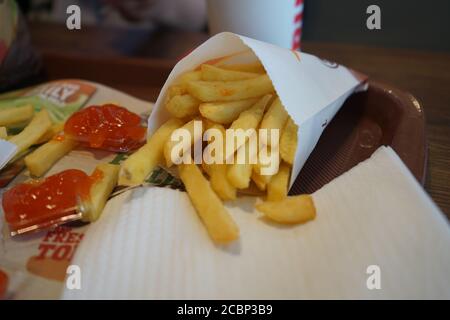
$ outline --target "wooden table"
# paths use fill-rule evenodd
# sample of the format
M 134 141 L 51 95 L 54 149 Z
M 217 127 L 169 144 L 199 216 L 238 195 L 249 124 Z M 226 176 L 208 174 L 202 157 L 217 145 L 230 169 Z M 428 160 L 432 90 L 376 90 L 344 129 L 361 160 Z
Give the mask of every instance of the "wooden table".
M 109 85 L 144 99 L 155 100 L 167 74 L 167 69 L 174 65 L 178 59 L 207 39 L 207 35 L 203 33 L 183 32 L 164 29 L 153 32 L 145 31 L 128 31 L 86 27 L 79 31 L 68 31 L 65 27 L 48 24 L 32 24 L 30 28 L 34 45 L 43 53 L 45 66 L 52 78 L 80 77 Z M 427 124 L 427 135 L 429 152 L 427 177 L 425 189 L 450 219 L 450 54 L 402 49 L 392 49 L 329 43 L 302 43 L 304 51 L 338 62 L 367 74 L 373 79 L 387 83 L 412 93 L 424 106 Z M 67 65 L 68 55 L 97 65 L 96 71 L 74 65 Z M 158 68 L 162 71 L 156 76 L 149 77 L 145 70 Z

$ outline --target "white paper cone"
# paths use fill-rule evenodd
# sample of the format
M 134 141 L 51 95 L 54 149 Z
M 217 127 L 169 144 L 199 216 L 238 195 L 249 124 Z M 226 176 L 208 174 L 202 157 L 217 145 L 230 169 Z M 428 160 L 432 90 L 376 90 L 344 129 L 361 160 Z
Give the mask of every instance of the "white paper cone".
M 348 96 L 357 90 L 363 87 L 364 78 L 359 76 L 345 67 L 318 58 L 308 54 L 283 48 L 270 44 L 231 33 L 225 32 L 212 37 L 197 48 L 176 64 L 165 83 L 157 100 L 148 124 L 148 133 L 152 134 L 160 125 L 170 117 L 164 106 L 167 89 L 178 76 L 185 72 L 193 70 L 203 63 L 212 60 L 238 54 L 246 59 L 260 60 L 267 72 L 282 103 L 299 128 L 298 137 L 298 146 L 291 176 L 291 185 L 318 141 L 324 129 L 340 108 Z

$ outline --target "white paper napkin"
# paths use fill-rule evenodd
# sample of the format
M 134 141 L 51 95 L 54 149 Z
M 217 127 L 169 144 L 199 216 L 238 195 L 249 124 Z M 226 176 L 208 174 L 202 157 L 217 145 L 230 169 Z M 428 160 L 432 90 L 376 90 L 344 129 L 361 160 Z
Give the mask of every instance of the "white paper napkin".
M 226 205 L 242 231 L 240 241 L 228 248 L 215 246 L 211 241 L 190 203 L 186 194 L 169 189 L 155 188 L 142 189 L 121 195 L 108 203 L 104 216 L 89 229 L 78 249 L 73 262 L 81 267 L 81 290 L 64 290 L 63 299 L 129 298 L 134 299 L 182 299 L 186 298 L 219 299 L 242 298 L 254 299 L 353 298 L 383 299 L 398 298 L 450 298 L 450 229 L 446 219 L 391 148 L 381 147 L 370 158 L 316 192 L 313 197 L 317 210 L 317 219 L 309 223 L 292 227 L 273 225 L 264 222 L 253 208 L 255 198 L 245 198 Z M 368 290 L 366 269 L 373 264 L 380 268 L 381 289 Z
M 16 145 L 5 140 L 0 139 L 0 169 L 1 169 L 13 158 L 16 153 L 17 147 Z

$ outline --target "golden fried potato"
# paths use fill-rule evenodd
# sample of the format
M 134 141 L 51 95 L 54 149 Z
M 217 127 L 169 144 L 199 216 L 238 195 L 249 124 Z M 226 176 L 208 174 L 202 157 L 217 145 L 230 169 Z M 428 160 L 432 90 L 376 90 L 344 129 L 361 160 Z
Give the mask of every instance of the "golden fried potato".
M 217 154 L 215 159 L 219 161 L 218 163 L 214 162 L 215 163 L 208 164 L 203 160 L 202 165 L 203 170 L 207 173 L 210 178 L 211 187 L 222 200 L 232 200 L 236 199 L 237 189 L 232 185 L 231 185 L 227 178 L 227 170 L 228 166 L 224 163 L 225 161 L 224 157 L 226 148 L 225 141 L 225 129 L 222 125 L 214 124 L 207 129 L 216 129 L 222 134 L 223 150 L 216 150 Z M 208 137 L 208 141 L 212 140 Z
M 280 154 L 282 159 L 286 162 L 292 165 L 294 161 L 298 142 L 298 127 L 290 117 L 289 118 L 284 127 L 282 133 L 280 141 Z
M 248 139 L 248 137 L 244 137 L 245 139 L 239 136 L 240 133 L 244 134 L 250 129 L 256 129 L 261 121 L 263 117 L 265 109 L 268 103 L 271 99 L 273 95 L 266 95 L 261 98 L 250 108 L 242 112 L 239 116 L 231 125 L 229 129 L 233 130 L 234 136 L 237 141 L 234 146 L 234 149 L 227 153 L 227 158 L 231 156 L 230 152 L 233 152 L 240 148 Z
M 255 168 L 255 165 L 253 165 L 252 170 L 251 178 L 259 190 L 264 191 L 266 190 L 267 186 L 267 185 L 270 181 L 272 177 L 271 175 L 262 175 L 257 172 Z
M 257 162 L 253 165 L 253 171 L 262 176 L 265 176 L 265 179 L 268 179 L 274 175 L 278 173 L 280 164 L 279 147 L 260 146 Z
M 97 220 L 100 216 L 107 201 L 110 195 L 117 184 L 120 167 L 121 166 L 107 163 L 103 163 L 98 165 L 91 176 L 95 180 L 91 187 L 90 192 L 90 201 L 85 205 L 87 210 L 83 214 L 82 220 L 92 222 Z
M 181 180 L 182 180 L 193 205 L 206 228 L 211 238 L 217 243 L 228 243 L 236 240 L 239 236 L 239 229 L 236 224 L 223 205 L 220 199 L 212 189 L 209 183 L 203 175 L 198 167 L 191 162 L 191 164 L 182 164 L 178 167 Z
M 229 165 L 223 164 L 214 164 L 210 166 L 210 175 L 209 173 L 210 179 L 211 187 L 221 199 L 225 201 L 228 200 L 235 200 L 237 193 L 236 187 L 232 185 L 227 177 L 227 174 Z
M 19 107 L 13 107 L 5 109 L 0 109 L 0 126 L 9 126 L 17 124 L 25 123 L 31 120 L 34 114 L 34 109 L 32 105 L 26 105 Z
M 187 83 L 187 89 L 190 94 L 203 102 L 232 101 L 240 100 L 262 96 L 274 92 L 274 88 L 270 79 L 267 75 L 261 75 L 251 79 L 235 81 L 191 81 Z
M 242 146 L 245 155 L 245 159 L 239 158 L 239 150 L 235 156 L 235 160 L 233 164 L 228 165 L 227 178 L 231 185 L 238 189 L 245 189 L 249 187 L 252 173 L 253 162 L 256 162 L 256 158 L 255 158 L 257 150 L 250 150 L 250 143 L 246 142 L 244 146 Z
M 29 171 L 31 175 L 36 177 L 40 177 L 46 173 L 55 163 L 65 155 L 71 151 L 77 144 L 75 141 L 65 136 L 63 140 L 53 139 L 42 145 L 30 154 L 26 156 L 24 160 L 25 164 Z
M 288 188 L 290 173 L 290 167 L 287 163 L 282 163 L 277 174 L 273 176 L 267 186 L 267 201 L 280 201 L 287 197 L 288 192 Z
M 262 135 L 261 138 L 263 144 L 271 146 L 277 146 L 280 141 L 271 141 L 271 137 L 270 130 L 274 129 L 278 130 L 280 138 L 283 128 L 288 118 L 288 114 L 282 104 L 280 99 L 277 97 L 270 106 L 261 122 L 260 129 L 268 129 L 267 135 Z
M 167 91 L 166 104 L 175 96 L 179 95 L 183 95 L 187 94 L 187 90 L 181 85 L 171 85 L 168 89 Z
M 236 120 L 242 112 L 248 109 L 255 104 L 258 100 L 258 98 L 252 98 L 248 99 L 228 102 L 214 102 L 204 103 L 200 104 L 199 109 L 202 116 L 210 120 L 220 124 L 229 124 Z
M 158 164 L 162 164 L 164 161 L 164 145 L 174 130 L 182 126 L 183 122 L 179 119 L 173 118 L 164 123 L 161 127 L 156 130 L 152 136 L 148 139 L 146 144 L 137 151 L 128 157 L 121 165 L 119 176 L 119 185 L 127 185 L 129 186 L 143 183 L 145 179 Z
M 43 109 L 33 117 L 30 123 L 18 134 L 10 138 L 8 141 L 17 145 L 17 153 L 23 152 L 38 141 L 52 126 L 52 122 L 47 111 Z
M 204 129 L 203 122 L 202 118 L 196 118 L 183 125 L 180 129 L 187 130 L 190 136 L 190 140 L 183 140 L 182 143 L 178 141 L 173 141 L 170 136 L 166 142 L 164 148 L 164 155 L 166 162 L 167 167 L 171 167 L 174 163 L 174 159 L 178 157 L 177 162 L 178 162 L 182 159 L 183 155 L 181 154 L 182 150 L 187 150 L 189 146 L 191 146 L 197 141 L 202 141 L 203 129 Z M 173 154 L 173 149 L 178 146 L 181 148 L 175 151 L 179 151 L 178 155 Z M 198 127 L 201 130 L 195 130 L 196 122 L 201 124 L 201 129 L 199 125 Z
M 188 82 L 202 80 L 202 74 L 200 70 L 193 70 L 195 71 L 190 71 L 186 72 L 179 76 L 178 80 L 177 78 L 179 84 L 185 89 Z
M 0 139 L 7 139 L 8 135 L 7 136 L 7 131 L 6 127 L 0 127 Z
M 257 204 L 256 209 L 265 215 L 265 217 L 278 223 L 287 224 L 297 224 L 306 222 L 315 218 L 316 212 L 312 197 L 309 195 L 300 195 L 296 196 L 290 196 L 281 201 L 268 201 Z
M 40 144 L 44 143 L 48 141 L 58 134 L 64 130 L 64 122 L 59 122 L 61 123 L 56 123 L 51 126 L 49 130 L 42 136 L 40 138 L 35 144 Z
M 202 80 L 209 81 L 232 81 L 250 79 L 255 78 L 261 74 L 248 72 L 223 69 L 212 65 L 204 64 L 201 67 L 201 76 Z
M 216 65 L 223 69 L 239 71 L 244 72 L 249 72 L 262 74 L 266 73 L 265 69 L 262 64 L 262 63 L 258 61 L 256 62 L 251 63 L 235 64 L 225 64 L 219 63 Z
M 194 116 L 199 113 L 199 105 L 200 101 L 188 94 L 181 95 L 176 95 L 171 98 L 166 105 L 166 109 L 168 110 L 171 115 L 177 118 L 182 118 Z

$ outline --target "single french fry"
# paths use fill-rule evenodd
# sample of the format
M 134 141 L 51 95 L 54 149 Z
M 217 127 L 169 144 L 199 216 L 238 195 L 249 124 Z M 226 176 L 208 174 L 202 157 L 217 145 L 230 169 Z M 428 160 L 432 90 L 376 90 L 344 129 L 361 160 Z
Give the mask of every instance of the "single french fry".
M 186 86 L 188 82 L 193 81 L 197 81 L 202 79 L 202 74 L 200 70 L 195 70 L 193 71 L 189 71 L 184 73 L 177 79 L 183 89 L 186 89 Z
M 232 70 L 246 72 L 259 73 L 261 74 L 266 73 L 265 69 L 262 64 L 261 62 L 257 61 L 258 62 L 239 64 L 225 64 L 219 63 L 216 65 L 223 69 Z
M 148 139 L 146 144 L 137 151 L 128 157 L 121 165 L 119 177 L 119 185 L 127 185 L 129 186 L 143 183 L 145 179 L 157 165 L 164 162 L 164 146 L 173 131 L 183 125 L 183 122 L 179 119 L 172 118 L 155 131 L 153 135 Z
M 233 152 L 240 148 L 248 139 L 238 139 L 238 129 L 242 129 L 244 133 L 249 129 L 256 129 L 260 123 L 263 117 L 265 109 L 268 103 L 273 96 L 269 94 L 264 96 L 257 101 L 252 107 L 242 112 L 237 119 L 233 121 L 229 129 L 232 129 L 237 139 L 233 150 L 230 150 Z M 227 154 L 227 158 L 231 155 Z
M 201 67 L 201 79 L 207 81 L 232 81 L 250 79 L 255 78 L 261 74 L 248 72 L 231 70 L 224 69 L 211 65 L 207 64 L 203 64 Z
M 7 136 L 7 131 L 6 127 L 0 127 L 0 139 L 7 139 L 8 135 Z
M 251 79 L 235 81 L 191 81 L 187 83 L 187 89 L 190 94 L 196 98 L 204 102 L 225 101 L 233 101 L 240 100 L 262 96 L 274 92 L 274 88 L 270 79 L 267 75 L 261 75 Z
M 235 187 L 231 185 L 227 177 L 227 169 L 228 167 L 225 163 L 224 157 L 226 148 L 225 142 L 226 143 L 225 135 L 226 135 L 225 129 L 221 124 L 216 124 L 212 126 L 211 125 L 211 129 L 218 129 L 222 136 L 223 148 L 222 150 L 217 150 L 216 158 L 219 162 L 217 163 L 215 162 L 207 165 L 205 161 L 202 162 L 202 166 L 207 173 L 210 178 L 211 187 L 222 200 L 232 200 L 236 199 L 236 195 L 237 191 Z
M 103 163 L 98 165 L 94 171 L 91 176 L 95 180 L 91 186 L 90 191 L 90 200 L 86 206 L 86 211 L 83 215 L 83 220 L 91 222 L 95 221 L 99 218 L 110 195 L 117 184 L 120 167 L 121 166 L 107 163 Z
M 282 133 L 280 141 L 280 154 L 282 159 L 286 162 L 292 165 L 294 161 L 298 142 L 298 126 L 294 123 L 293 119 L 289 117 L 289 118 L 284 127 Z
M 256 209 L 265 215 L 265 217 L 276 222 L 284 224 L 297 224 L 306 222 L 315 218 L 316 212 L 312 197 L 309 195 L 300 195 L 296 196 L 290 196 L 281 201 L 268 201 L 257 204 Z
M 252 168 L 252 173 L 251 178 L 259 190 L 264 191 L 266 190 L 267 186 L 267 185 L 270 181 L 272 177 L 271 175 L 262 175 L 258 173 L 255 169 L 255 164 Z
M 25 105 L 20 107 L 13 107 L 5 109 L 0 109 L 0 126 L 8 126 L 26 122 L 32 119 L 34 113 L 34 109 L 32 105 Z
M 248 109 L 255 104 L 258 100 L 258 98 L 249 98 L 249 99 L 227 102 L 214 102 L 204 103 L 200 104 L 199 109 L 202 116 L 208 119 L 217 123 L 224 124 L 229 124 L 236 120 L 242 112 Z
M 186 89 L 181 85 L 173 85 L 168 88 L 167 93 L 166 104 L 172 98 L 175 96 L 179 95 L 183 95 L 187 93 Z
M 182 150 L 187 150 L 189 146 L 191 146 L 196 142 L 194 141 L 202 140 L 203 131 L 195 129 L 196 122 L 202 122 L 201 129 L 203 129 L 203 123 L 201 118 L 195 118 L 184 125 L 178 129 L 188 130 L 190 137 L 190 141 L 183 141 L 182 144 L 178 141 L 174 141 L 169 137 L 166 142 L 164 148 L 164 155 L 166 162 L 167 167 L 171 167 L 174 163 L 172 156 L 172 151 L 175 146 L 178 145 L 182 146 Z M 177 159 L 181 159 L 183 155 L 179 154 Z
M 197 115 L 199 112 L 199 102 L 200 101 L 188 94 L 181 95 L 176 95 L 171 98 L 166 105 L 166 108 L 172 116 L 179 118 L 183 118 Z
M 266 180 L 271 180 L 269 179 L 278 173 L 280 165 L 280 156 L 275 153 L 279 153 L 278 147 L 270 147 L 266 146 L 267 149 L 265 150 L 266 154 L 263 156 L 263 150 L 262 148 L 259 150 L 258 161 L 254 164 L 253 169 L 258 175 L 264 176 Z
M 238 189 L 244 189 L 249 187 L 250 183 L 253 165 L 251 160 L 252 154 L 251 156 L 250 143 L 246 142 L 244 146 L 243 146 L 245 154 L 245 159 L 238 159 L 237 153 L 235 156 L 235 160 L 233 164 L 228 165 L 227 178 L 231 185 Z M 246 160 L 241 162 L 240 160 Z
M 278 130 L 280 138 L 283 128 L 288 118 L 288 114 L 282 104 L 280 99 L 277 97 L 270 106 L 261 122 L 260 129 L 267 129 L 267 135 L 261 135 L 262 143 L 271 146 L 277 146 L 280 141 L 271 141 L 270 136 L 271 138 L 270 130 Z
M 17 153 L 24 151 L 37 142 L 45 133 L 52 126 L 52 122 L 47 111 L 44 109 L 38 113 L 34 116 L 30 123 L 18 134 L 9 139 L 9 142 L 13 143 L 17 145 Z
M 205 226 L 211 238 L 217 243 L 228 243 L 236 240 L 239 236 L 239 231 L 238 227 L 223 205 L 220 199 L 212 189 L 209 183 L 196 165 L 191 162 L 191 164 L 182 164 L 178 167 L 179 171 L 180 177 L 184 184 L 187 192 L 195 209 Z
M 267 201 L 280 201 L 287 197 L 288 192 L 288 188 L 290 173 L 290 167 L 287 163 L 282 163 L 277 174 L 273 176 L 267 186 Z
M 36 177 L 40 177 L 46 173 L 55 163 L 65 155 L 71 151 L 77 144 L 75 141 L 65 136 L 63 140 L 53 139 L 42 145 L 30 154 L 26 156 L 24 160 L 25 164 L 29 171 L 31 175 Z
M 212 164 L 210 170 L 210 182 L 212 188 L 221 199 L 225 201 L 228 200 L 235 200 L 237 193 L 236 187 L 232 185 L 227 177 L 227 173 L 229 165 L 223 164 Z
M 64 122 L 60 122 L 60 123 L 53 124 L 48 131 L 44 133 L 44 135 L 39 138 L 39 140 L 34 144 L 41 144 L 46 142 L 53 138 L 56 135 L 64 130 Z

